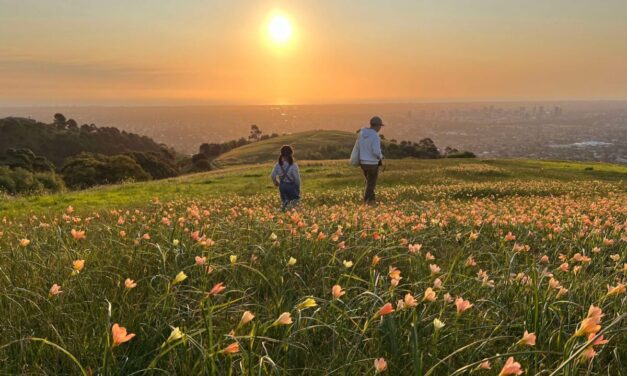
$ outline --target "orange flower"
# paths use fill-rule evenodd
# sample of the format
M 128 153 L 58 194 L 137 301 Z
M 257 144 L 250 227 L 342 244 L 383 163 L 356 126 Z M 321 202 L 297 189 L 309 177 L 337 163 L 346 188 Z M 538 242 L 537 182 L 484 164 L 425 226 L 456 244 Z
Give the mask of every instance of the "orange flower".
M 535 333 L 529 333 L 526 329 L 521 339 L 519 340 L 517 344 L 520 345 L 535 346 L 536 342 L 536 337 Z
M 479 366 L 479 369 L 483 369 L 486 370 L 491 369 L 491 366 L 489 360 L 485 360 L 487 361 L 483 361 Z
M 422 247 L 422 244 L 411 244 L 407 246 L 410 253 L 419 253 Z
M 430 302 L 434 302 L 437 298 L 437 296 L 434 290 L 430 287 L 425 290 L 425 291 L 423 300 L 426 301 Z
M 214 296 L 219 294 L 227 287 L 225 287 L 223 282 L 220 282 L 213 286 L 213 287 L 208 294 L 210 296 Z
M 123 230 L 119 231 L 120 238 L 121 237 L 123 238 L 126 237 L 126 232 Z
M 343 291 L 341 286 L 339 285 L 334 285 L 332 288 L 332 295 L 334 299 L 338 299 L 345 294 L 345 291 Z
M 393 287 L 397 287 L 399 283 L 401 278 L 397 278 L 399 279 L 391 279 L 391 281 L 390 282 Z
M 601 308 L 593 305 L 591 305 L 588 311 L 587 318 L 592 318 L 596 320 L 596 322 L 600 324 L 601 320 L 604 315 Z
M 434 264 L 430 264 L 429 267 L 432 275 L 434 275 L 440 272 L 441 268 L 438 265 Z
M 374 255 L 372 259 L 372 266 L 374 266 L 378 265 L 381 259 L 379 256 L 375 255 Z
M 560 270 L 564 272 L 568 272 L 569 270 L 569 264 L 567 263 L 562 263 L 560 266 Z
M 79 230 L 72 229 L 71 232 L 71 236 L 76 240 L 81 240 L 86 238 L 85 231 L 77 231 Z
M 595 318 L 585 318 L 580 324 L 579 329 L 575 332 L 574 336 L 577 337 L 597 333 L 601 328 L 601 327 Z
M 460 315 L 466 310 L 472 307 L 473 305 L 467 300 L 462 299 L 464 298 L 459 297 L 455 299 L 455 303 L 457 310 L 457 314 Z
M 604 345 L 608 343 L 609 341 L 605 339 L 603 335 L 600 335 L 597 339 L 593 341 L 591 345 L 593 346 Z M 588 337 L 588 341 L 590 341 L 597 335 L 590 333 Z
M 620 283 L 616 285 L 618 286 L 612 287 L 609 285 L 607 285 L 607 287 L 608 291 L 607 296 L 610 296 L 624 294 L 626 291 L 626 287 L 624 284 Z
M 511 233 L 513 232 L 508 232 L 508 233 L 505 237 L 505 241 L 511 241 L 516 240 L 516 236 Z
M 283 312 L 279 317 L 273 324 L 273 326 L 276 325 L 289 325 L 293 323 L 291 316 L 292 315 L 288 312 Z
M 243 314 L 239 324 L 240 327 L 245 325 L 254 319 L 255 315 L 251 312 L 249 311 L 245 311 Z
M 390 279 L 400 279 L 400 276 L 401 272 L 398 268 L 391 266 L 389 268 L 389 275 Z
M 130 289 L 128 290 L 135 288 L 137 285 L 137 283 L 133 280 L 129 278 L 126 278 L 124 284 L 126 289 Z
M 595 357 L 597 354 L 593 347 L 591 346 L 589 347 L 588 347 L 582 352 L 580 356 L 582 361 L 588 361 Z
M 476 266 L 477 264 L 473 256 L 469 256 L 466 261 L 465 265 L 469 267 Z
M 382 307 L 380 309 L 376 315 L 378 316 L 382 316 L 390 314 L 394 312 L 394 309 L 391 303 L 387 303 Z
M 374 360 L 374 365 L 376 373 L 383 373 L 387 368 L 387 363 L 384 358 L 378 358 Z
M 506 362 L 504 366 L 499 374 L 499 376 L 520 375 L 524 372 L 523 371 L 521 367 L 521 363 L 515 362 L 513 357 L 509 357 Z
M 83 269 L 85 264 L 85 260 L 80 259 L 78 260 L 73 261 L 72 266 L 73 270 L 78 273 L 79 272 Z
M 543 255 L 540 260 L 540 262 L 545 264 L 549 263 L 549 257 L 547 255 Z
M 132 339 L 136 335 L 133 333 L 127 334 L 127 332 L 126 328 L 122 327 L 120 327 L 116 322 L 112 327 L 112 332 L 113 342 L 112 346 L 115 347 Z
M 411 308 L 416 307 L 418 303 L 417 302 L 416 300 L 411 294 L 407 293 L 404 297 L 403 303 L 405 307 Z
M 433 288 L 436 289 L 440 289 L 442 286 L 442 282 L 440 278 L 436 278 L 433 283 Z
M 222 353 L 227 354 L 232 354 L 237 353 L 240 351 L 240 347 L 239 343 L 235 342 L 228 345 L 224 350 L 223 348 Z

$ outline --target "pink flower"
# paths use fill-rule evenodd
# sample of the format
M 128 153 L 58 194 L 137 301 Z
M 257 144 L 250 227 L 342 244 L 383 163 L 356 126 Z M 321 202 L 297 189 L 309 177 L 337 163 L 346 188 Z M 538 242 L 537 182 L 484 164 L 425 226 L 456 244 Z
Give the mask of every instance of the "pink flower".
M 521 367 L 521 363 L 515 362 L 513 357 L 509 357 L 506 362 L 504 366 L 499 374 L 499 376 L 520 375 L 524 372 L 523 371 Z
M 79 230 L 72 229 L 71 232 L 71 236 L 76 240 L 81 240 L 86 238 L 85 231 L 77 231 Z
M 455 303 L 457 310 L 457 314 L 460 315 L 466 310 L 472 307 L 473 305 L 467 300 L 462 299 L 464 298 L 459 297 L 455 299 Z
M 334 299 L 338 299 L 345 294 L 345 291 L 343 291 L 341 286 L 339 285 L 334 285 L 332 288 L 332 295 Z
M 63 292 L 62 290 L 61 292 L 61 286 L 60 286 L 57 284 L 53 284 L 50 289 L 49 292 L 50 296 L 55 296 Z
M 378 312 L 377 311 L 377 316 L 382 316 L 390 314 L 394 312 L 394 308 L 393 308 L 391 303 L 386 303 L 383 307 L 382 306 Z
M 240 351 L 240 347 L 239 343 L 235 342 L 229 345 L 224 349 L 221 351 L 225 354 L 232 354 L 237 353 Z
M 133 333 L 127 334 L 127 332 L 126 328 L 122 327 L 120 327 L 116 322 L 112 327 L 113 347 L 115 347 L 121 344 L 131 340 L 136 335 Z
M 124 284 L 125 284 L 125 288 L 130 290 L 131 289 L 135 288 L 137 285 L 137 283 L 133 280 L 129 278 L 126 278 Z
M 438 265 L 434 264 L 430 264 L 429 267 L 432 275 L 434 275 L 440 272 L 441 268 Z
M 378 358 L 374 360 L 374 365 L 376 373 L 383 373 L 387 368 L 387 363 L 384 358 Z
M 226 289 L 223 282 L 221 282 L 217 284 L 213 286 L 213 287 L 208 294 L 210 296 L 214 296 L 219 294 L 224 290 Z
M 530 333 L 526 330 L 525 329 L 523 336 L 518 342 L 517 344 L 521 345 L 534 346 L 535 346 L 536 342 L 536 337 L 535 333 Z
M 205 264 L 206 262 L 206 257 L 196 256 L 195 257 L 195 263 L 196 265 L 201 266 Z

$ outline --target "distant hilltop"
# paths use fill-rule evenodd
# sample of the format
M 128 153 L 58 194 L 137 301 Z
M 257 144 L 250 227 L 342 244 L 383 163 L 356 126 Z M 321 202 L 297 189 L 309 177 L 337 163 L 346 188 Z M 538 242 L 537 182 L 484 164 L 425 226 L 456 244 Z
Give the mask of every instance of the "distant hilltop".
M 317 130 L 296 133 L 273 137 L 238 147 L 218 156 L 214 161 L 217 166 L 240 164 L 267 163 L 275 160 L 282 145 L 288 144 L 294 148 L 296 158 L 304 160 L 319 160 L 348 159 L 350 155 L 356 139 L 356 133 L 341 131 Z M 430 138 L 426 138 L 417 142 L 390 140 L 382 139 L 382 146 L 383 152 L 386 158 L 395 159 L 409 158 L 432 159 L 447 157 L 475 157 L 471 152 L 460 152 L 456 149 L 448 147 L 441 152 Z

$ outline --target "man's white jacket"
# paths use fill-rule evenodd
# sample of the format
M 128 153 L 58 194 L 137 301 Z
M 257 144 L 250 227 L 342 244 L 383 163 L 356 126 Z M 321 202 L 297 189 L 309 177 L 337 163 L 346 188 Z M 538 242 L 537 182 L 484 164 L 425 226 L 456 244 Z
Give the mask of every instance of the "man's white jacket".
M 358 134 L 357 140 L 351 154 L 351 164 L 355 166 L 362 164 L 371 165 L 378 165 L 383 158 L 381 150 L 381 143 L 379 135 L 374 129 L 368 128 L 362 128 Z

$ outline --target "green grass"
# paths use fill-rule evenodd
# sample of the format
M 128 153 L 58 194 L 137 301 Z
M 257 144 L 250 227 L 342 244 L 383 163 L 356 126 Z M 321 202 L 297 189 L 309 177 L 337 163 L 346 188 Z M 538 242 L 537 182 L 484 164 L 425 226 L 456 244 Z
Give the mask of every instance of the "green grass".
M 386 358 L 389 375 L 466 375 L 488 358 L 492 371 L 473 371 L 472 375 L 497 375 L 508 357 L 512 355 L 528 375 L 619 375 L 626 367 L 625 292 L 607 296 L 607 287 L 625 284 L 627 200 L 626 166 L 522 160 L 478 160 L 389 160 L 377 193 L 381 205 L 371 209 L 360 204 L 363 177 L 345 161 L 301 161 L 304 198 L 296 213 L 278 211 L 278 195 L 268 178 L 272 164 L 245 165 L 157 182 L 133 183 L 49 196 L 5 198 L 0 203 L 0 374 L 72 374 L 133 375 L 182 374 L 237 375 L 374 375 L 374 358 Z M 574 335 L 592 304 L 604 310 L 599 332 L 610 342 L 594 346 L 597 355 L 591 360 L 581 359 L 587 338 Z M 115 322 L 137 336 L 113 348 L 111 330 Z M 468 299 L 474 306 L 460 314 L 447 297 Z M 535 347 L 517 344 L 525 330 L 537 336 Z M 275 326 L 277 318 L 284 312 L 291 314 L 292 324 Z M 417 299 L 417 307 L 403 307 L 397 303 L 409 295 Z M 396 312 L 381 317 L 376 314 L 385 303 L 392 304 Z M 338 284 L 346 294 L 334 300 L 330 288 Z M 244 325 L 238 324 L 245 310 L 256 316 Z M 429 287 L 435 290 L 436 301 L 422 301 Z M 74 260 L 86 260 L 80 273 L 72 272 Z M 176 326 L 185 334 L 179 339 L 167 340 Z M 71 230 L 85 230 L 86 239 L 74 239 Z M 395 267 L 401 272 L 399 281 L 392 281 L 389 271 Z M 207 294 L 220 282 L 226 288 L 217 294 Z M 59 284 L 63 293 L 50 295 L 51 285 Z M 134 279 L 138 287 L 125 289 L 126 278 Z M 239 351 L 229 355 L 223 350 L 238 343 Z M 188 277 L 179 283 L 172 282 L 181 271 Z M 437 331 L 433 325 L 436 318 L 446 325 Z M 313 299 L 316 306 L 302 306 L 307 299 Z M 205 257 L 205 265 L 197 265 L 196 257 Z
M 226 194 L 249 195 L 274 192 L 275 188 L 268 177 L 273 166 L 269 164 L 239 165 L 206 173 L 194 174 L 166 180 L 98 187 L 82 191 L 56 194 L 12 198 L 6 196 L 0 199 L 0 212 L 4 215 L 13 215 L 50 210 L 60 210 L 71 204 L 82 210 L 96 210 L 108 207 L 142 205 L 156 198 L 170 200 L 180 197 L 213 197 Z M 480 160 L 471 159 L 453 160 L 449 159 L 423 160 L 408 159 L 404 160 L 388 160 L 379 182 L 381 187 L 394 187 L 399 185 L 430 186 L 498 181 L 531 180 L 571 182 L 596 180 L 617 183 L 623 186 L 627 181 L 627 166 L 598 163 L 587 163 L 523 160 Z M 360 170 L 351 166 L 345 161 L 299 161 L 303 182 L 303 192 L 315 192 L 360 187 L 363 179 Z

